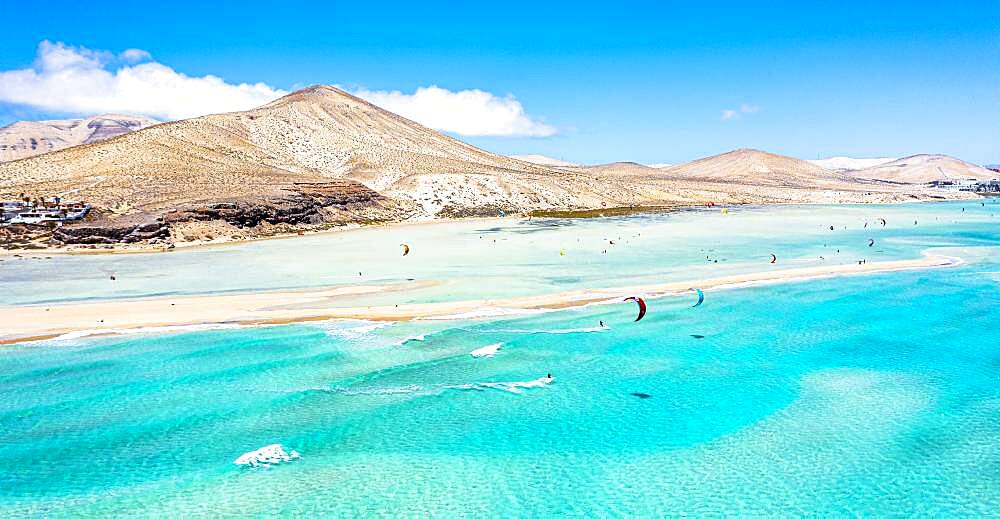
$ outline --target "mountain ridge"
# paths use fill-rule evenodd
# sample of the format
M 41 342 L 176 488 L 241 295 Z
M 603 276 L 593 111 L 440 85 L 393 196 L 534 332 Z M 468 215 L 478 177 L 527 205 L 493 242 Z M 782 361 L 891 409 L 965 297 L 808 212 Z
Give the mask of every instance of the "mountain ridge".
M 77 119 L 30 121 L 17 121 L 0 128 L 0 163 L 18 160 L 83 144 L 91 144 L 160 123 L 161 122 L 147 116 L 108 113 Z
M 295 228 L 438 217 L 489 216 L 556 210 L 596 210 L 607 207 L 700 205 L 708 201 L 727 203 L 891 202 L 931 197 L 921 187 L 878 184 L 829 171 L 801 160 L 756 150 L 741 149 L 663 169 L 626 161 L 596 166 L 554 166 L 537 164 L 488 152 L 388 111 L 334 87 L 319 85 L 303 89 L 251 110 L 210 115 L 159 124 L 104 140 L 0 164 L 0 199 L 63 194 L 92 203 L 102 228 L 142 225 L 141 236 L 170 234 L 171 239 L 184 240 L 191 236 L 185 229 L 212 226 L 210 234 L 251 237 L 264 233 L 294 232 Z M 68 239 L 101 242 L 137 236 L 133 229 L 74 231 L 71 224 L 59 232 Z

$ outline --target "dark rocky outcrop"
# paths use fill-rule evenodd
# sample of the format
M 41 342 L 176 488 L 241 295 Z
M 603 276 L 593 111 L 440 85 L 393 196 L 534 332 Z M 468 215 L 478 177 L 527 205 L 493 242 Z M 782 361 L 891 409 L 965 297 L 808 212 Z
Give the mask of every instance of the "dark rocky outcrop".
M 308 227 L 326 224 L 369 223 L 391 220 L 400 216 L 399 208 L 395 203 L 360 183 L 346 180 L 338 180 L 322 183 L 294 184 L 279 190 L 276 194 L 268 197 L 225 200 L 180 208 L 161 214 L 134 214 L 127 217 L 113 218 L 95 211 L 95 216 L 82 222 L 69 224 L 57 228 L 52 232 L 51 245 L 87 244 L 106 244 L 169 241 L 172 226 L 183 222 L 221 220 L 241 229 L 253 229 L 265 223 L 277 226 L 281 232 L 287 232 L 298 226 Z
M 487 204 L 483 205 L 466 207 L 451 204 L 443 207 L 435 216 L 439 218 L 461 218 L 484 217 L 495 217 L 516 214 L 520 213 L 517 207 L 509 204 Z
M 169 226 L 161 219 L 157 218 L 156 220 L 136 223 L 132 222 L 99 221 L 68 225 L 57 228 L 52 235 L 51 242 L 56 245 L 75 244 L 100 244 L 131 243 L 161 239 L 168 239 L 170 235 Z
M 223 220 L 239 228 L 252 228 L 264 223 L 279 225 L 319 224 L 328 222 L 339 212 L 350 212 L 387 206 L 388 199 L 376 192 L 357 182 L 342 180 L 312 184 L 294 184 L 278 195 L 263 199 L 222 201 L 171 211 L 164 216 L 164 222 L 171 223 L 194 221 Z

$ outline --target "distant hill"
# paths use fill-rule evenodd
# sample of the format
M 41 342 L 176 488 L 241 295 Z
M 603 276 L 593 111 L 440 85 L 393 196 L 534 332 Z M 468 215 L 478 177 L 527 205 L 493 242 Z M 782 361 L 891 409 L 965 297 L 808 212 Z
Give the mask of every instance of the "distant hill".
M 854 158 L 843 156 L 838 156 L 825 159 L 811 160 L 806 161 L 811 163 L 830 170 L 857 170 L 871 167 L 890 162 L 897 159 L 891 157 L 877 158 Z
M 634 162 L 612 162 L 614 163 L 584 166 L 579 166 L 580 170 L 587 171 L 603 175 L 619 176 L 621 175 L 650 176 L 654 177 L 662 173 L 653 167 Z
M 6 162 L 51 152 L 82 144 L 94 143 L 160 123 L 157 120 L 143 116 L 112 114 L 104 114 L 81 119 L 38 121 L 19 121 L 0 129 L 0 162 Z
M 937 180 L 977 179 L 982 180 L 997 178 L 997 173 L 977 165 L 969 163 L 947 155 L 931 154 L 920 154 L 907 157 L 869 168 L 850 172 L 855 178 L 915 184 L 922 184 Z
M 666 173 L 673 178 L 704 181 L 791 187 L 815 187 L 833 182 L 846 182 L 849 178 L 842 174 L 799 159 L 752 149 L 739 149 L 733 151 L 693 161 L 665 169 Z
M 536 164 L 552 166 L 576 166 L 577 164 L 572 163 L 546 156 L 537 154 L 529 154 L 525 155 L 512 155 L 511 158 Z

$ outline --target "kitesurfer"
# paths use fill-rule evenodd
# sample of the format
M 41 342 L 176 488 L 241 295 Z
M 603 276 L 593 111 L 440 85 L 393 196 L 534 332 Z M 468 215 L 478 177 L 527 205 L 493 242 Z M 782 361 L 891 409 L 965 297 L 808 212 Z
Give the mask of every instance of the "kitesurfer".
M 640 321 L 644 316 L 646 312 L 646 305 L 644 301 L 641 297 L 631 296 L 625 299 L 625 301 L 632 301 L 636 302 L 639 308 L 639 312 L 635 322 Z
M 700 289 L 696 288 L 689 288 L 689 291 L 693 291 L 697 294 L 698 298 L 698 300 L 692 307 L 692 308 L 700 306 L 704 301 L 704 294 Z

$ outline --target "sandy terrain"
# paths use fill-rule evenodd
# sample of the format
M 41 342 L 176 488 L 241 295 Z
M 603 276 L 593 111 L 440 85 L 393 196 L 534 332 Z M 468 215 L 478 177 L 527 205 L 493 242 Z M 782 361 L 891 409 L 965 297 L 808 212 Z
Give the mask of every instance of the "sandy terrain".
M 752 150 L 739 150 L 662 170 L 628 162 L 590 167 L 542 165 L 490 153 L 420 125 L 332 87 L 309 87 L 251 111 L 213 115 L 161 124 L 103 141 L 0 165 L 0 197 L 11 198 L 23 192 L 36 196 L 76 190 L 74 196 L 94 204 L 111 216 L 141 213 L 156 213 L 189 205 L 229 199 L 256 199 L 280 196 L 292 185 L 342 179 L 355 180 L 380 193 L 418 208 L 418 216 L 431 217 L 446 209 L 483 209 L 491 213 L 544 209 L 595 208 L 605 205 L 652 205 L 664 201 L 703 202 L 706 194 L 723 203 L 827 202 L 829 197 L 821 191 L 838 191 L 837 198 L 855 202 L 888 202 L 928 197 L 921 187 L 866 183 L 794 158 Z
M 275 324 L 337 318 L 352 318 L 372 320 L 400 320 L 439 318 L 474 313 L 514 313 L 518 311 L 563 308 L 605 302 L 616 302 L 628 295 L 660 296 L 685 293 L 692 285 L 706 291 L 752 283 L 779 282 L 832 276 L 867 274 L 902 270 L 952 266 L 960 263 L 959 259 L 939 256 L 926 256 L 919 259 L 787 269 L 774 268 L 754 273 L 652 285 L 571 291 L 537 296 L 492 300 L 473 300 L 452 302 L 361 307 L 351 305 L 351 298 L 362 294 L 401 292 L 434 285 L 433 281 L 383 286 L 362 285 L 292 291 L 141 299 L 55 305 L 0 307 L 0 321 L 5 324 L 0 336 L 0 344 L 36 340 L 83 332 L 99 334 L 129 329 L 218 323 L 257 324 Z
M 0 244 L 7 248 L 67 246 L 144 248 L 167 248 L 180 244 L 252 239 L 345 225 L 421 219 L 525 214 L 536 211 L 704 205 L 804 203 L 887 203 L 976 197 L 970 194 L 881 179 L 882 170 L 832 171 L 798 159 L 750 149 L 741 149 L 667 168 L 655 168 L 628 161 L 588 167 L 540 164 L 487 152 L 392 113 L 330 86 L 305 88 L 254 110 L 212 115 L 156 125 L 105 140 L 0 164 L 0 199 L 49 196 L 65 192 L 95 206 L 88 220 L 51 231 L 15 236 L 11 228 L 0 234 Z M 927 167 L 950 176 L 967 171 L 962 161 L 945 157 L 929 161 L 916 161 L 886 170 L 897 178 L 924 178 Z

